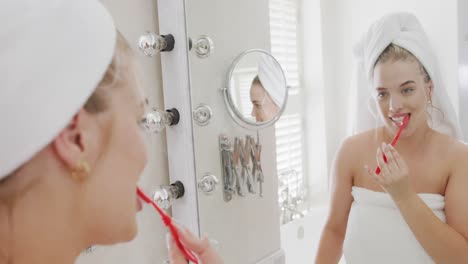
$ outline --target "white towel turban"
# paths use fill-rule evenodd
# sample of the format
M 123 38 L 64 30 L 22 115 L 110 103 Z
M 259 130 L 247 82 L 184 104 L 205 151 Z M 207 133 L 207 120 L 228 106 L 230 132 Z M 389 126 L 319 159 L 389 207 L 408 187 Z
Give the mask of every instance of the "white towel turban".
M 85 103 L 100 81 L 112 59 L 116 40 L 116 31 L 111 17 L 105 8 L 96 0 L 5 0 L 0 2 L 0 151 L 0 180 L 26 162 L 53 140 Z
M 287 90 L 286 84 L 283 72 L 279 64 L 272 58 L 270 56 L 262 55 L 258 67 L 258 75 L 259 79 L 267 93 L 268 93 L 276 105 L 280 108 L 283 106 Z
M 382 125 L 382 121 L 376 115 L 377 111 L 376 106 L 371 97 L 370 83 L 372 76 L 374 65 L 380 55 L 386 47 L 392 43 L 404 48 L 413 54 L 422 64 L 432 79 L 434 87 L 432 99 L 432 103 L 434 107 L 440 109 L 442 113 L 438 111 L 432 111 L 432 122 L 429 122 L 433 129 L 462 140 L 462 134 L 460 126 L 453 107 L 446 92 L 445 87 L 439 72 L 437 62 L 426 35 L 421 25 L 418 20 L 413 14 L 407 13 L 393 13 L 385 16 L 375 22 L 356 45 L 354 51 L 357 62 L 356 74 L 354 83 L 356 91 L 357 107 L 354 132 L 360 132 L 374 128 L 379 125 Z

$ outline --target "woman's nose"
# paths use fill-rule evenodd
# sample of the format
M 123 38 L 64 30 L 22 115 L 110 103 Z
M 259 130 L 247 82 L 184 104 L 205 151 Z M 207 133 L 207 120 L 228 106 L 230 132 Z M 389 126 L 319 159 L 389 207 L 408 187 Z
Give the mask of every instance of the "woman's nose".
M 390 110 L 394 112 L 397 112 L 403 108 L 402 100 L 400 98 L 396 97 L 391 97 L 390 100 Z

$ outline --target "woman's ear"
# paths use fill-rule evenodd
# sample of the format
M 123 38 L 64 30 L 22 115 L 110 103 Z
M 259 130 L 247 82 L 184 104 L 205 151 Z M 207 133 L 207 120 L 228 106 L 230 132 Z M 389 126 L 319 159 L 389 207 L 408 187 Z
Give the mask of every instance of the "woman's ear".
M 428 93 L 429 99 L 430 100 L 432 101 L 433 89 L 434 89 L 433 86 L 433 82 L 431 79 L 428 84 L 429 94 Z
M 59 158 L 68 169 L 74 170 L 79 162 L 83 158 L 83 154 L 85 149 L 82 136 L 83 132 L 81 131 L 83 119 L 87 114 L 82 108 L 73 118 L 68 124 L 59 134 L 53 141 L 52 144 L 54 150 Z

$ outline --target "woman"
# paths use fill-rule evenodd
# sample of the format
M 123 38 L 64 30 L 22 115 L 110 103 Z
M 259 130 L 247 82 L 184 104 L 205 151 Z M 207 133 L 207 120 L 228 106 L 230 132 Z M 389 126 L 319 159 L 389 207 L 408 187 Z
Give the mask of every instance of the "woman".
M 250 90 L 250 96 L 253 107 L 252 109 L 251 116 L 256 118 L 256 122 L 266 122 L 275 118 L 283 106 L 287 91 L 287 87 L 283 78 L 284 74 L 277 62 L 270 57 L 262 54 L 258 66 L 258 75 L 253 78 Z
M 333 177 L 331 207 L 322 235 L 316 263 L 338 263 L 343 252 L 347 264 L 363 263 L 465 263 L 468 259 L 468 209 L 464 204 L 468 197 L 466 189 L 468 185 L 468 147 L 458 140 L 462 136 L 454 113 L 438 75 L 435 61 L 424 32 L 414 15 L 405 13 L 389 14 L 374 23 L 355 49 L 361 67 L 357 71 L 366 75 L 357 77 L 361 82 L 358 98 L 363 98 L 364 87 L 369 85 L 378 113 L 380 126 L 346 139 L 337 152 L 332 172 Z M 395 148 L 388 144 L 400 128 L 405 115 L 410 117 Z M 374 170 L 378 165 L 382 169 L 379 175 Z M 375 122 L 369 121 L 366 126 L 371 127 Z
M 252 105 L 252 109 L 251 116 L 256 118 L 256 122 L 265 122 L 271 120 L 276 116 L 280 109 L 278 105 L 275 102 L 270 95 L 265 89 L 257 75 L 252 82 L 250 90 L 250 96 Z
M 111 244 L 132 240 L 136 234 L 136 214 L 142 207 L 136 196 L 136 183 L 147 161 L 147 156 L 139 123 L 145 109 L 145 100 L 141 97 L 135 77 L 133 56 L 125 39 L 117 33 L 110 16 L 103 6 L 96 0 L 68 1 L 45 0 L 41 1 L 1 1 L 0 6 L 0 16 L 3 22 L 0 28 L 0 51 L 2 75 L 0 79 L 0 110 L 2 117 L 0 142 L 0 263 L 73 263 L 79 254 L 91 244 Z M 203 263 L 221 263 L 206 239 L 200 240 L 186 231 L 181 231 L 182 241 L 199 256 Z M 180 253 L 170 241 L 172 263 L 187 263 L 180 258 Z

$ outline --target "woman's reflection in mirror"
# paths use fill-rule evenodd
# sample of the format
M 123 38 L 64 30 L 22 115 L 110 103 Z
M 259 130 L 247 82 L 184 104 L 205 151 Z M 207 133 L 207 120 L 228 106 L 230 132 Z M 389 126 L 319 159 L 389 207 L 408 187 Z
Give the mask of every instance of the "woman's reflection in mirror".
M 250 92 L 250 98 L 253 105 L 251 115 L 256 118 L 256 122 L 265 122 L 271 120 L 276 116 L 280 109 L 280 108 L 273 100 L 269 93 L 265 89 L 257 74 L 257 76 L 253 80 L 251 85 Z

